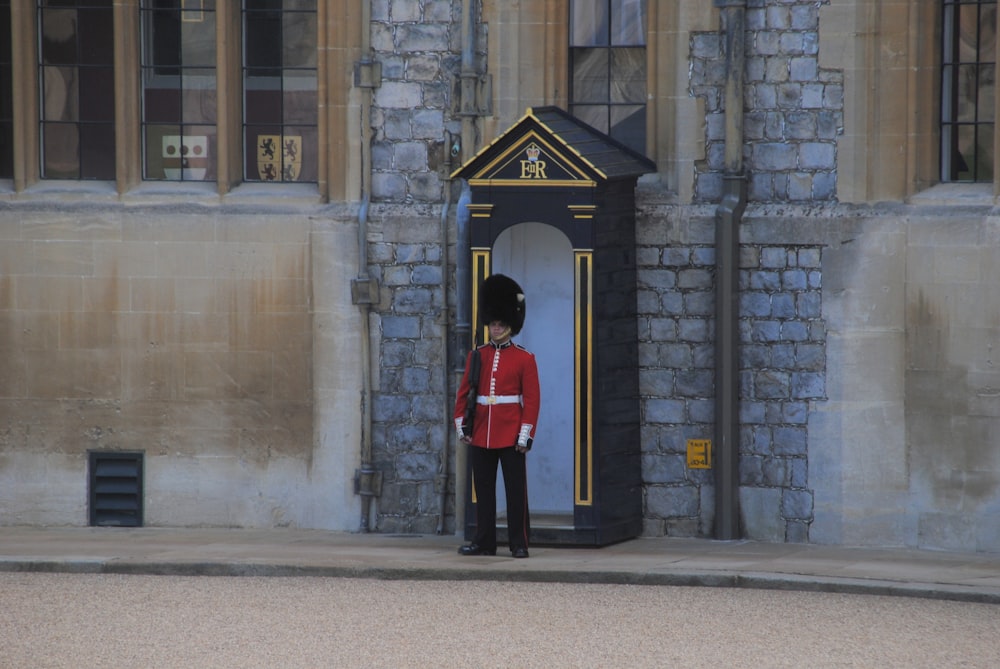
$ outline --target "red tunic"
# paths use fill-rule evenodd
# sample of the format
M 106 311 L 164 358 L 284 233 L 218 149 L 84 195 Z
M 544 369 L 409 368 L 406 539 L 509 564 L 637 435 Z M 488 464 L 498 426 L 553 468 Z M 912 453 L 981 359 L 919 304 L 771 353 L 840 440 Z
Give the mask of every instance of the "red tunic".
M 487 401 L 477 405 L 471 441 L 472 445 L 487 448 L 502 448 L 516 445 L 522 426 L 527 426 L 528 436 L 533 440 L 540 406 L 540 394 L 537 369 L 534 355 L 511 341 L 497 347 L 491 343 L 480 346 L 481 366 L 478 395 Z M 456 426 L 460 431 L 468 400 L 470 363 L 472 352 L 470 352 L 458 392 L 454 415 Z M 489 403 L 490 396 L 500 398 L 505 403 Z M 520 401 L 513 402 L 509 399 L 520 395 Z

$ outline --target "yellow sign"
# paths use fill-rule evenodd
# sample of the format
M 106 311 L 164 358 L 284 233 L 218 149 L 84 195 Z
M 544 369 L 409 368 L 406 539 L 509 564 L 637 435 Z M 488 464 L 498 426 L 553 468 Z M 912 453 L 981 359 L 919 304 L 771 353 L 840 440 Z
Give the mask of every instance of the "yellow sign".
M 687 439 L 687 459 L 688 467 L 692 469 L 707 469 L 711 468 L 711 440 L 705 439 Z

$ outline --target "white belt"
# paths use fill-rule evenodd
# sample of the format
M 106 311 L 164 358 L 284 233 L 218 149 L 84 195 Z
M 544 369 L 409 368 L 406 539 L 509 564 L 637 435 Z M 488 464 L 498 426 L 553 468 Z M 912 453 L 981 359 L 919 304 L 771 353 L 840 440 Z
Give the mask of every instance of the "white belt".
M 522 395 L 492 395 L 488 396 L 477 396 L 477 402 L 482 405 L 503 404 L 520 404 L 522 400 Z

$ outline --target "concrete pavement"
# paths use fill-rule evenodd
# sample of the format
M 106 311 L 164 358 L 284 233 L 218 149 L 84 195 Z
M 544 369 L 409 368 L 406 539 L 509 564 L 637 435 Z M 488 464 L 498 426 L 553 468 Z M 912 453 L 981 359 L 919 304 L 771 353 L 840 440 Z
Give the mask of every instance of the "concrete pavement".
M 529 560 L 514 560 L 504 549 L 495 557 L 462 557 L 455 552 L 462 541 L 457 536 L 370 534 L 292 529 L 240 529 L 182 528 L 0 527 L 0 571 L 194 575 L 317 576 L 420 580 L 474 580 L 707 586 L 894 595 L 1000 604 L 1000 554 L 760 543 L 749 541 L 721 542 L 701 539 L 641 538 L 602 548 L 532 547 Z

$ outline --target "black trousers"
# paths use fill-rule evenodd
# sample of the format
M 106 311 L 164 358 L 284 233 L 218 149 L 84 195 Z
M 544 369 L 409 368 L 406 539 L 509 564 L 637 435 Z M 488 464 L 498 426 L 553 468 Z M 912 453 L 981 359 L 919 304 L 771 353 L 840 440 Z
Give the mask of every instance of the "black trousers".
M 469 453 L 476 495 L 476 530 L 473 542 L 488 550 L 494 550 L 497 544 L 496 529 L 496 485 L 498 464 L 502 467 L 507 503 L 509 549 L 528 548 L 529 518 L 526 473 L 526 454 L 518 452 L 515 447 L 490 449 L 469 445 Z

